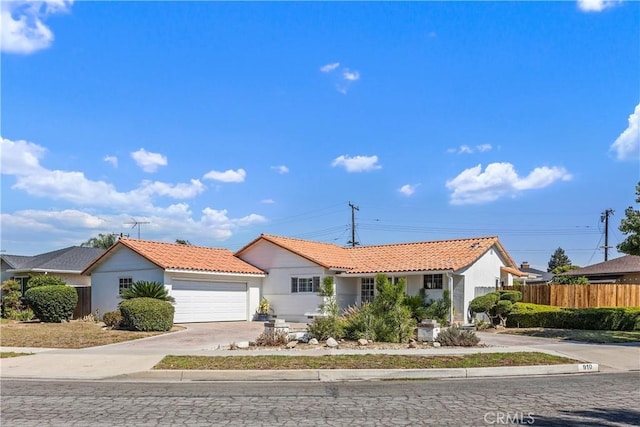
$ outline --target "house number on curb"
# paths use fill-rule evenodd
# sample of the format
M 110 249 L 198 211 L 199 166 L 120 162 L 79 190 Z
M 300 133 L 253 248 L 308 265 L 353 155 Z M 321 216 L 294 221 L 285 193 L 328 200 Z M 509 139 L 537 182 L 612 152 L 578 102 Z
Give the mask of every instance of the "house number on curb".
M 578 367 L 578 372 L 595 371 L 599 370 L 598 369 L 598 364 L 579 364 Z

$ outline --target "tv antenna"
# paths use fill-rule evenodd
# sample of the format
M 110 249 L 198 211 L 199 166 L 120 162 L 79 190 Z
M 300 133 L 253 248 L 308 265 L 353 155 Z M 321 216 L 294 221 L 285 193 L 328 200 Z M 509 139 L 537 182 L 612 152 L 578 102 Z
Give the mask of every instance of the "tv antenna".
M 140 225 L 144 224 L 148 224 L 151 222 L 145 221 L 139 221 L 134 218 L 132 218 L 132 222 L 125 223 L 125 224 L 130 225 L 132 225 L 132 229 L 136 227 L 138 228 L 138 240 L 140 240 Z

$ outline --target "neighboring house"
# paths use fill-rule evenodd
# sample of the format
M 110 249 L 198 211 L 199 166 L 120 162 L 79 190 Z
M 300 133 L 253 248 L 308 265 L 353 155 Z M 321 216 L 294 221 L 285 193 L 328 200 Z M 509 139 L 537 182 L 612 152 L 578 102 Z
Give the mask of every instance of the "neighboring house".
M 425 288 L 426 297 L 433 300 L 441 298 L 446 288 L 451 292 L 453 307 L 453 321 L 468 322 L 472 320 L 468 312 L 469 303 L 474 297 L 490 292 L 501 286 L 513 285 L 513 276 L 523 276 L 497 237 L 489 237 L 369 246 L 343 247 L 331 244 L 264 234 L 236 252 L 235 256 L 269 273 L 262 280 L 262 295 L 268 299 L 276 316 L 291 321 L 307 321 L 317 315 L 321 299 L 316 292 L 324 277 L 329 276 L 334 278 L 336 297 L 341 308 L 372 300 L 375 295 L 375 276 L 380 272 L 395 280 L 403 277 L 406 282 L 406 293 L 415 295 Z
M 134 283 L 140 281 L 155 281 L 163 284 L 175 299 L 174 323 L 252 320 L 260 299 L 260 286 L 265 273 L 261 270 L 236 257 L 231 250 L 122 238 L 82 272 L 91 276 L 92 290 L 92 307 L 102 313 L 117 310 L 120 300 L 119 295 Z
M 528 262 L 522 262 L 519 269 L 522 272 L 527 274 L 519 278 L 523 284 L 543 284 L 551 282 L 555 274 L 549 272 L 537 269 L 532 268 Z
M 37 275 L 49 274 L 62 278 L 69 286 L 80 287 L 87 287 L 91 285 L 90 278 L 81 274 L 88 265 L 105 252 L 105 249 L 75 246 L 33 256 L 25 256 L 4 254 L 0 255 L 1 263 L 1 281 L 12 279 L 20 282 L 22 292 L 24 293 L 26 284 L 30 277 Z
M 640 283 L 640 256 L 632 255 L 627 255 L 618 258 L 569 271 L 561 274 L 562 276 L 585 277 L 592 283 L 596 284 L 600 283 L 625 284 L 636 284 Z

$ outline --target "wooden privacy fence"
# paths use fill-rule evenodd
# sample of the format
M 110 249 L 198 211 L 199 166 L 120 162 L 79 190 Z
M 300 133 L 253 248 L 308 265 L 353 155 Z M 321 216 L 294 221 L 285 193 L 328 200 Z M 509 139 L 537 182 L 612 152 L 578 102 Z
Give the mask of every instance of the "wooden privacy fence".
M 75 319 L 80 319 L 85 316 L 91 314 L 91 287 L 84 286 L 82 287 L 75 287 L 78 294 L 78 302 L 74 311 L 72 318 Z
M 595 284 L 579 285 L 557 284 L 537 284 L 518 287 L 506 287 L 502 289 L 519 290 L 523 295 L 523 302 L 564 307 L 582 308 L 603 307 L 640 307 L 640 284 Z

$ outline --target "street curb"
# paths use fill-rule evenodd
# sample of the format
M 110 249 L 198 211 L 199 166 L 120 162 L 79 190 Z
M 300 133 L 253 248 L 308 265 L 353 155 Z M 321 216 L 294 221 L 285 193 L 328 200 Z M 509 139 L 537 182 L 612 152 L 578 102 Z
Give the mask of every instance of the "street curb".
M 469 368 L 417 369 L 360 369 L 344 370 L 340 369 L 322 370 L 317 369 L 297 370 L 153 370 L 118 376 L 111 379 L 134 380 L 207 381 L 244 382 L 265 381 L 314 381 L 327 382 L 381 380 L 464 378 L 526 376 L 586 373 L 600 372 L 598 364 L 586 363 L 579 364 L 547 365 Z

